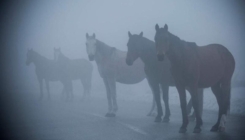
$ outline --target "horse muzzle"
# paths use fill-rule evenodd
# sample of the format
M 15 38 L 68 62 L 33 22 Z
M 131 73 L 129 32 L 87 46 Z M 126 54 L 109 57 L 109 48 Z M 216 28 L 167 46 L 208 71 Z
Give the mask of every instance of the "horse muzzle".
M 164 59 L 164 54 L 157 54 L 157 57 L 158 61 L 163 61 Z

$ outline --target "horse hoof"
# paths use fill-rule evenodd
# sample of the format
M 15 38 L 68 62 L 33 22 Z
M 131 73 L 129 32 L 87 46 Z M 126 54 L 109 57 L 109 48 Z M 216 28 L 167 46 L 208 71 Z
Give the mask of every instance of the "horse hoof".
M 219 132 L 224 132 L 225 131 L 225 127 L 220 126 L 218 129 Z
M 106 113 L 105 117 L 110 117 L 112 115 L 110 113 Z
M 180 128 L 179 133 L 184 133 L 188 130 L 186 128 Z
M 193 134 L 194 133 L 200 133 L 201 132 L 201 128 L 194 128 Z
M 170 121 L 170 119 L 168 118 L 163 117 L 165 118 L 161 121 L 164 123 L 166 123 Z
M 115 113 L 111 113 L 110 116 L 111 117 L 115 117 L 117 115 Z
M 218 127 L 214 126 L 213 126 L 210 131 L 213 132 L 217 132 L 218 131 Z
M 154 122 L 161 122 L 162 121 L 161 117 L 157 117 L 159 116 L 156 117 Z

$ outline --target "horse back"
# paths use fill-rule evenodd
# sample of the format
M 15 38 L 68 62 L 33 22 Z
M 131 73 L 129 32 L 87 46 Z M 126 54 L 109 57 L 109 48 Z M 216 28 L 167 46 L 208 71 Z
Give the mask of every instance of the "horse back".
M 216 83 L 221 81 L 222 80 L 232 79 L 231 78 L 234 71 L 235 63 L 234 59 L 232 55 L 228 50 L 228 49 L 221 45 L 217 44 L 210 44 L 210 45 L 199 47 L 198 47 L 197 51 L 198 53 L 197 60 L 199 60 L 199 72 L 200 70 L 199 77 L 199 85 L 203 87 L 207 87 L 211 86 Z

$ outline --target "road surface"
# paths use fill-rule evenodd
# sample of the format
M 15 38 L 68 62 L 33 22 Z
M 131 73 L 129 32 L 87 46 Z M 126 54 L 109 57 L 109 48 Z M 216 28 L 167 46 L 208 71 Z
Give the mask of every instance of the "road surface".
M 199 134 L 192 133 L 195 123 L 190 121 L 186 134 L 177 133 L 181 124 L 181 115 L 180 107 L 175 105 L 170 105 L 171 113 L 170 123 L 154 123 L 154 117 L 145 116 L 150 106 L 149 102 L 120 100 L 118 101 L 119 109 L 116 118 L 108 118 L 104 117 L 107 110 L 107 101 L 104 99 L 96 98 L 92 98 L 88 101 L 82 102 L 78 100 L 75 100 L 71 102 L 66 102 L 59 99 L 55 99 L 39 101 L 33 98 L 23 99 L 15 98 L 11 97 L 17 94 L 15 93 L 11 93 L 1 96 L 1 103 L 1 128 L 2 136 L 6 139 L 41 140 L 179 140 L 177 139 L 192 140 L 226 140 L 245 140 L 245 116 L 230 115 L 227 119 L 226 132 L 222 133 L 210 132 L 209 130 L 216 121 L 218 112 L 205 110 L 203 114 L 203 121 L 202 132 Z

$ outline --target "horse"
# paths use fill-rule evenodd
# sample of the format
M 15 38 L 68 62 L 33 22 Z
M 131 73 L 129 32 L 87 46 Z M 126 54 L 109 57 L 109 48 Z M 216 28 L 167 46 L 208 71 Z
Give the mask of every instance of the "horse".
M 182 113 L 182 125 L 179 131 L 181 133 L 185 133 L 187 130 L 188 120 L 186 106 L 186 95 L 185 88 L 189 87 L 192 100 L 193 107 L 195 111 L 196 119 L 196 125 L 193 132 L 196 133 L 200 133 L 201 131 L 202 119 L 199 112 L 198 107 L 198 96 L 197 92 L 198 88 L 204 88 L 211 87 L 212 91 L 214 94 L 217 100 L 219 108 L 218 119 L 215 125 L 211 127 L 211 131 L 225 131 L 225 127 L 226 117 L 228 111 L 230 107 L 231 82 L 232 76 L 234 72 L 235 66 L 235 61 L 233 56 L 227 48 L 222 45 L 218 44 L 211 44 L 204 46 L 197 46 L 196 43 L 191 42 L 187 42 L 183 40 L 169 32 L 167 24 L 162 28 L 159 28 L 159 24 L 156 24 L 155 27 L 156 32 L 154 37 L 156 46 L 156 54 L 159 61 L 163 61 L 165 56 L 168 58 L 171 64 L 171 71 L 179 94 Z
M 144 65 L 141 60 L 136 61 L 134 66 L 127 66 L 126 62 L 125 64 L 126 52 L 119 50 L 104 43 L 97 39 L 96 38 L 94 33 L 91 37 L 86 32 L 86 49 L 88 56 L 89 60 L 91 61 L 95 60 L 96 63 L 98 68 L 99 73 L 104 82 L 107 94 L 108 106 L 108 111 L 105 116 L 108 117 L 114 117 L 116 116 L 116 112 L 118 108 L 116 97 L 116 82 L 118 82 L 124 84 L 135 84 L 141 82 L 145 77 L 144 69 Z
M 54 60 L 59 68 L 61 73 L 63 77 L 65 77 L 71 81 L 74 80 L 80 80 L 83 86 L 83 91 L 84 89 L 82 100 L 86 99 L 89 95 L 90 96 L 91 89 L 91 85 L 93 68 L 92 63 L 85 59 L 70 59 L 63 54 L 60 48 L 54 48 Z M 71 87 L 69 94 L 67 94 L 67 97 L 71 99 L 73 98 L 73 93 L 72 84 Z M 69 96 L 70 94 L 70 98 Z
M 169 104 L 169 86 L 175 86 L 174 80 L 171 74 L 170 69 L 170 63 L 169 61 L 165 61 L 163 62 L 157 61 L 157 58 L 155 54 L 155 43 L 147 38 L 143 37 L 143 32 L 142 32 L 138 35 L 136 34 L 132 35 L 129 31 L 128 33 L 129 39 L 127 45 L 128 52 L 127 53 L 126 62 L 129 66 L 133 65 L 134 61 L 140 58 L 144 64 L 144 69 L 148 83 L 151 88 L 152 92 L 154 95 L 157 107 L 158 113 L 155 119 L 155 122 L 169 122 L 170 113 Z M 162 90 L 163 99 L 165 106 L 165 115 L 163 119 L 163 121 L 161 118 L 163 114 L 162 109 L 160 95 L 160 91 L 159 84 Z M 203 90 L 201 89 L 200 88 L 200 92 L 201 96 L 203 94 Z M 202 113 L 202 109 L 201 107 L 201 111 Z
M 39 84 L 40 90 L 40 95 L 39 100 L 42 100 L 43 96 L 43 81 L 44 79 L 48 95 L 48 99 L 50 99 L 49 85 L 49 81 L 60 81 L 63 85 L 63 92 L 70 92 L 70 84 L 68 84 L 72 82 L 67 79 L 63 78 L 59 70 L 59 69 L 54 60 L 51 60 L 46 58 L 42 56 L 38 53 L 33 50 L 34 49 L 30 49 L 27 51 L 27 55 L 26 64 L 28 67 L 32 62 L 35 66 L 35 73 L 36 73 Z

